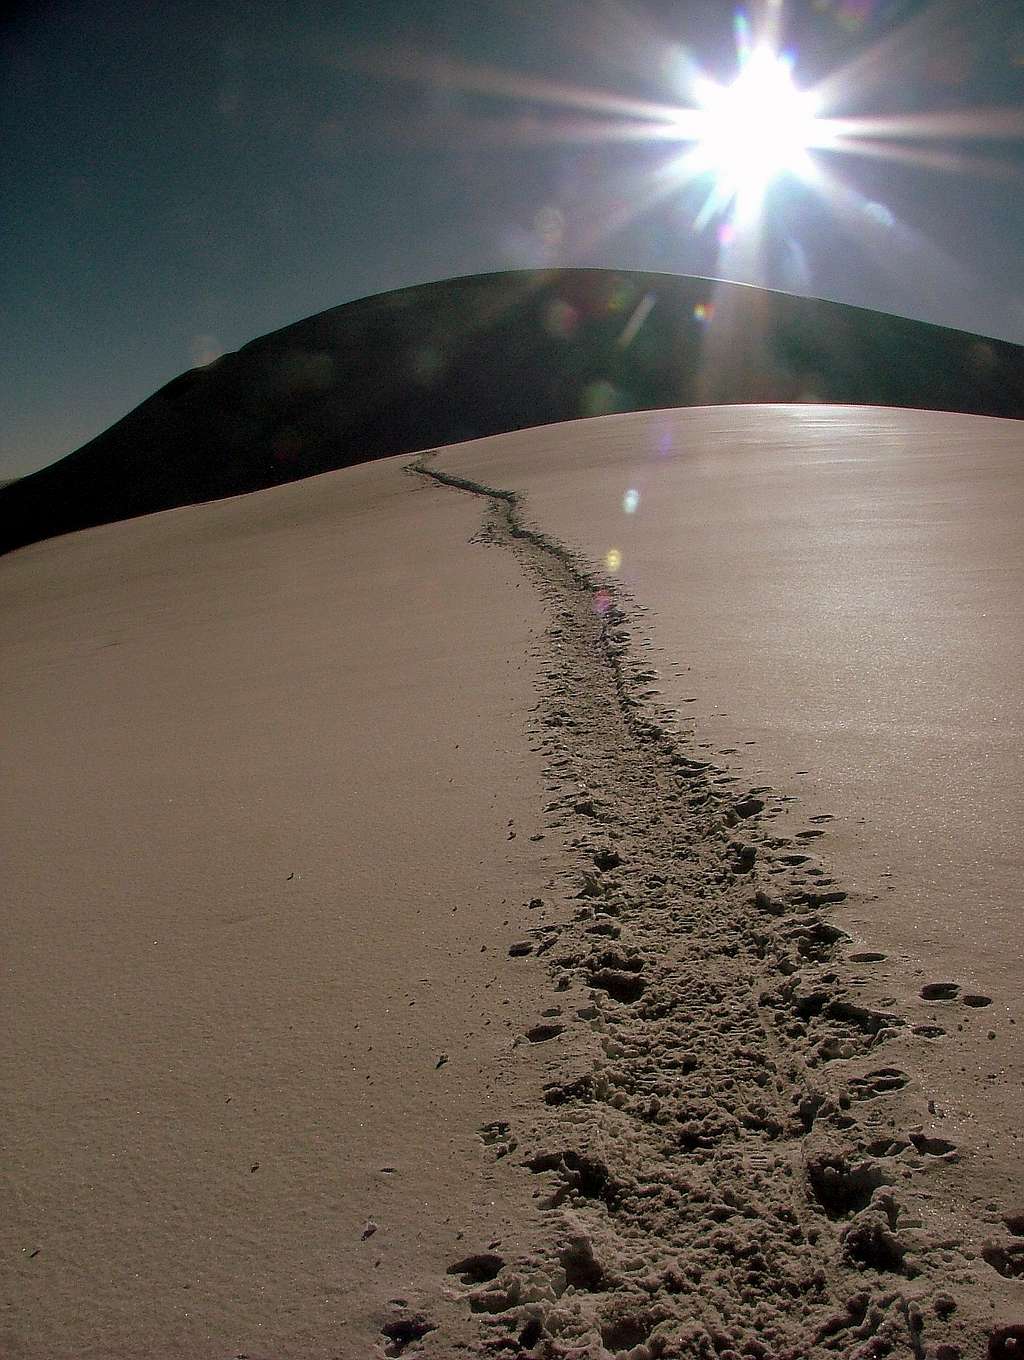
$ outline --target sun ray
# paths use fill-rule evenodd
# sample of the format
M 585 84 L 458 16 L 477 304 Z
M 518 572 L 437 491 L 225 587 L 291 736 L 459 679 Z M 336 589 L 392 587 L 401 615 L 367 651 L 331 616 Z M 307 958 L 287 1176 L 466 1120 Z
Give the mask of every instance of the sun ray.
M 535 113 L 525 112 L 508 116 L 476 117 L 454 114 L 442 120 L 435 119 L 425 124 L 397 122 L 393 134 L 396 140 L 406 145 L 421 146 L 431 143 L 441 134 L 454 142 L 490 146 L 589 146 L 633 143 L 654 144 L 661 142 L 679 143 L 678 125 L 578 117 L 543 118 Z
M 429 53 L 413 48 L 398 49 L 364 48 L 351 51 L 344 58 L 331 57 L 330 64 L 400 81 L 564 109 L 605 115 L 609 118 L 646 119 L 653 123 L 674 122 L 682 111 L 674 104 L 632 99 L 605 91 L 592 90 L 557 81 L 507 72 L 492 66 L 465 62 L 440 53 Z
M 1024 137 L 1024 109 L 995 107 L 920 113 L 911 115 L 858 117 L 833 117 L 819 120 L 823 129 L 829 136 L 840 139 L 848 137 L 874 137 L 904 140 L 932 140 L 945 139 L 959 141 L 990 140 L 1016 140 Z
M 871 138 L 843 138 L 824 148 L 847 155 L 878 159 L 891 163 L 911 165 L 947 173 L 970 174 L 977 177 L 1008 180 L 1021 178 L 1021 171 L 1004 160 L 957 151 Z
M 968 292 L 977 289 L 978 282 L 965 267 L 923 233 L 902 222 L 884 206 L 870 200 L 819 161 L 815 161 L 810 185 L 818 194 L 833 216 L 871 257 L 877 267 L 902 284 L 912 277 L 923 292 L 934 293 L 938 287 L 953 282 L 960 291 Z
M 882 37 L 843 66 L 827 75 L 812 89 L 821 108 L 841 109 L 850 98 L 862 101 L 879 93 L 887 93 L 894 73 L 906 70 L 917 54 L 931 46 L 942 50 L 951 40 L 951 33 L 963 16 L 964 0 L 937 0 Z
M 698 236 L 718 223 L 721 271 L 754 283 L 760 281 L 760 254 L 774 205 L 785 202 L 783 195 L 814 194 L 848 225 L 869 221 L 910 243 L 913 235 L 885 209 L 859 197 L 838 172 L 843 158 L 869 159 L 942 173 L 998 179 L 1020 176 L 1005 151 L 1024 140 L 1024 109 L 1007 107 L 867 112 L 865 102 L 891 90 L 894 72 L 914 70 L 924 54 L 949 50 L 950 34 L 965 33 L 962 0 L 938 0 L 808 89 L 801 86 L 794 56 L 781 48 L 785 24 L 784 0 L 755 0 L 754 9 L 734 14 L 736 73 L 730 83 L 710 78 L 689 51 L 668 42 L 655 65 L 667 85 L 676 85 L 679 102 L 656 102 L 411 49 L 358 49 L 334 60 L 338 67 L 458 95 L 420 124 L 408 119 L 395 134 L 418 144 L 438 135 L 459 144 L 530 146 L 673 145 L 673 152 L 657 164 L 610 177 L 600 205 L 593 203 L 588 225 L 578 223 L 573 248 L 581 253 L 673 197 L 704 183 L 703 199 L 691 222 Z M 648 62 L 656 56 L 658 39 L 645 28 L 643 50 Z M 914 239 L 925 256 L 931 255 L 926 238 Z M 630 53 L 618 53 L 619 65 L 630 66 Z
M 640 172 L 628 180 L 619 180 L 615 187 L 619 190 L 603 214 L 595 214 L 588 229 L 581 229 L 580 248 L 585 252 L 601 241 L 624 229 L 629 223 L 643 217 L 659 204 L 677 195 L 687 179 L 695 177 L 697 172 L 688 175 L 681 170 L 681 158 L 674 153 L 654 169 Z
M 706 123 L 696 152 L 715 178 L 715 197 L 759 199 L 768 183 L 779 174 L 798 169 L 813 133 L 815 109 L 811 100 L 794 86 L 791 59 L 766 47 L 748 47 L 744 30 L 740 42 L 741 68 L 736 80 L 728 87 L 706 79 L 699 82 L 695 91 L 706 115 Z

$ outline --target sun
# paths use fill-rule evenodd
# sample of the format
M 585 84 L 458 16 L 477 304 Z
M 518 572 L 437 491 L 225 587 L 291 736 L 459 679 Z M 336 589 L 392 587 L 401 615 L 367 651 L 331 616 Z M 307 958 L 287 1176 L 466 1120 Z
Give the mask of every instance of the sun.
M 794 85 L 791 58 L 765 47 L 748 52 L 736 80 L 726 87 L 706 78 L 698 82 L 695 93 L 702 111 L 702 127 L 694 155 L 698 168 L 714 176 L 716 209 L 735 198 L 760 199 L 769 182 L 786 173 L 801 174 L 807 163 L 807 151 L 815 140 L 815 98 Z

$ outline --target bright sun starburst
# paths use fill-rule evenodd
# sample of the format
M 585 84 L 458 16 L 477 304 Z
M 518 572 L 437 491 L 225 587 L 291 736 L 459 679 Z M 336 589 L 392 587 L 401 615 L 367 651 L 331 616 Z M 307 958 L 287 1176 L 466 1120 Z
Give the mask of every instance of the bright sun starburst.
M 770 33 L 763 33 L 753 42 L 748 19 L 740 12 L 735 20 L 739 72 L 731 84 L 722 84 L 704 75 L 695 76 L 691 93 L 697 108 L 686 113 L 680 127 L 681 137 L 693 144 L 682 165 L 686 177 L 709 177 L 712 185 L 696 223 L 699 230 L 714 216 L 732 209 L 733 219 L 749 220 L 759 214 L 766 190 L 773 181 L 788 173 L 804 179 L 813 171 L 808 150 L 821 142 L 817 96 L 799 89 L 794 80 L 792 55 L 779 51 Z
M 706 130 L 697 147 L 697 157 L 704 161 L 718 183 L 720 197 L 729 197 L 760 191 L 781 173 L 802 171 L 814 133 L 815 114 L 814 97 L 797 89 L 793 81 L 791 57 L 776 54 L 767 48 L 758 48 L 747 57 L 735 82 L 725 87 L 705 78 L 699 82 L 695 93 L 706 115 Z
M 463 62 L 449 56 L 393 47 L 353 55 L 342 62 L 390 79 L 427 83 L 437 90 L 452 118 L 451 135 L 462 132 L 476 143 L 593 146 L 612 143 L 665 144 L 670 148 L 659 166 L 624 172 L 591 204 L 592 220 L 578 227 L 577 249 L 589 249 L 663 203 L 676 200 L 694 234 L 715 227 L 719 250 L 717 272 L 756 283 L 763 275 L 758 253 L 785 188 L 797 199 L 815 198 L 888 269 L 904 269 L 910 259 L 921 276 L 948 279 L 957 263 L 885 205 L 865 197 L 842 172 L 843 158 L 866 157 L 960 175 L 1020 176 L 1017 167 L 1000 155 L 970 153 L 967 143 L 1024 142 L 1024 108 L 1006 107 L 891 113 L 841 112 L 845 105 L 900 79 L 907 51 L 946 51 L 948 4 L 925 4 L 917 18 L 896 26 L 808 90 L 801 88 L 792 54 L 782 50 L 787 0 L 747 0 L 751 8 L 733 14 L 738 74 L 729 84 L 711 78 L 686 48 L 661 49 L 661 40 L 631 27 L 622 35 L 624 51 L 635 41 L 637 62 L 655 53 L 666 76 L 671 102 L 658 102 Z M 556 203 L 535 214 L 538 246 L 552 263 L 564 247 L 566 217 Z M 510 108 L 469 117 L 458 111 L 473 97 Z M 631 342 L 653 304 L 646 301 L 623 333 L 622 345 Z M 789 215 L 786 246 L 798 266 L 802 251 Z M 420 130 L 402 124 L 401 136 L 421 136 Z

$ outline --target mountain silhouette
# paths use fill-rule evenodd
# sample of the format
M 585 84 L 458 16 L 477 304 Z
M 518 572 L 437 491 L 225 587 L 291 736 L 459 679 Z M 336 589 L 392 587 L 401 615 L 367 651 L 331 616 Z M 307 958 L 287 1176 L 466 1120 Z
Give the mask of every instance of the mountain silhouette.
M 422 285 L 347 303 L 252 341 L 238 351 L 180 375 L 103 433 L 54 464 L 0 489 L 0 551 L 89 526 L 254 490 L 374 459 L 521 428 L 620 411 L 711 404 L 805 401 L 935 409 L 1024 418 L 1024 347 L 878 312 L 746 286 L 685 276 L 600 270 L 551 270 L 490 274 Z

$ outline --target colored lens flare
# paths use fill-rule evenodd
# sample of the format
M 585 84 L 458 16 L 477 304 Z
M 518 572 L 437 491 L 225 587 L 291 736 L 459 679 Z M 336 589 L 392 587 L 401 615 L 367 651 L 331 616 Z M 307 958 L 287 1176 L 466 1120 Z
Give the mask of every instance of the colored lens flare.
M 624 494 L 622 500 L 622 506 L 625 513 L 632 514 L 636 512 L 640 502 L 640 492 L 634 488 L 630 488 Z
M 864 214 L 877 224 L 885 228 L 892 228 L 895 223 L 894 215 L 885 205 L 874 201 L 870 201 L 864 204 Z
M 616 548 L 612 548 L 608 550 L 605 559 L 605 565 L 607 570 L 613 574 L 618 572 L 621 566 L 622 558 L 620 550 Z
M 656 296 L 652 293 L 647 293 L 639 302 L 630 317 L 618 340 L 619 348 L 627 348 L 636 337 L 656 303 Z
M 614 384 L 605 379 L 597 379 L 585 385 L 581 393 L 580 402 L 581 414 L 587 417 L 607 415 L 623 409 L 621 396 Z
M 190 352 L 192 363 L 196 366 L 205 366 L 217 360 L 224 352 L 223 348 L 214 335 L 197 335 L 192 338 Z
M 561 299 L 556 299 L 547 306 L 543 319 L 544 328 L 551 337 L 562 339 L 568 339 L 574 334 L 579 322 L 579 314 L 576 308 L 569 303 Z
M 426 344 L 416 348 L 411 357 L 411 371 L 414 381 L 421 386 L 432 386 L 443 374 L 445 363 L 445 357 L 439 348 L 433 345 Z
M 537 233 L 544 245 L 554 248 L 561 244 L 565 229 L 565 220 L 563 214 L 556 206 L 545 206 L 539 210 L 535 216 L 534 226 Z
M 612 602 L 612 598 L 609 592 L 603 588 L 595 592 L 593 600 L 593 606 L 595 613 L 604 616 L 609 612 Z

